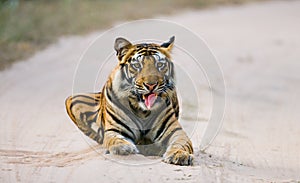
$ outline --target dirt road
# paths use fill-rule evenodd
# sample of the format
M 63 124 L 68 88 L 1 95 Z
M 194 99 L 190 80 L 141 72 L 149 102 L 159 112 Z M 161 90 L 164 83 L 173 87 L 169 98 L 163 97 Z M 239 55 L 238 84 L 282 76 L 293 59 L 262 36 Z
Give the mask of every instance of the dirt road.
M 104 155 L 104 150 L 95 143 L 82 136 L 78 129 L 72 124 L 64 109 L 64 99 L 72 93 L 72 83 L 77 61 L 90 42 L 96 38 L 100 33 L 96 33 L 83 37 L 73 37 L 63 38 L 58 42 L 24 62 L 20 62 L 10 69 L 0 73 L 0 125 L 0 159 L 1 165 L 0 182 L 158 182 L 295 182 L 300 181 L 300 112 L 300 73 L 300 26 L 299 22 L 300 12 L 300 1 L 276 1 L 257 4 L 188 12 L 163 18 L 177 22 L 189 28 L 204 38 L 217 57 L 224 74 L 226 85 L 226 110 L 223 127 L 213 144 L 207 150 L 205 155 L 196 151 L 195 160 L 195 165 L 191 167 L 183 167 L 165 164 L 156 157 L 145 157 L 141 155 L 134 155 L 126 157 L 115 157 L 111 155 Z M 132 165 L 144 162 L 142 166 Z M 110 159 L 123 162 L 119 163 Z

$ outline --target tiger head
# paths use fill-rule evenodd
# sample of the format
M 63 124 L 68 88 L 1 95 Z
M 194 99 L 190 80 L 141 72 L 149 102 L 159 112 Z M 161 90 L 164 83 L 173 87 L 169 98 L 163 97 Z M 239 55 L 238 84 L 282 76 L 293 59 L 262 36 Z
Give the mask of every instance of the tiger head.
M 133 107 L 142 109 L 143 111 L 150 110 L 156 108 L 161 104 L 167 100 L 169 91 L 173 90 L 174 86 L 174 73 L 173 64 L 170 57 L 170 52 L 172 48 L 176 37 L 172 36 L 169 41 L 162 44 L 161 45 L 152 43 L 132 44 L 127 40 L 123 38 L 118 38 L 116 39 L 114 47 L 116 51 L 119 62 L 119 68 L 121 69 L 122 77 L 126 84 L 130 89 L 131 95 L 127 96 L 132 98 L 136 101 L 130 102 Z

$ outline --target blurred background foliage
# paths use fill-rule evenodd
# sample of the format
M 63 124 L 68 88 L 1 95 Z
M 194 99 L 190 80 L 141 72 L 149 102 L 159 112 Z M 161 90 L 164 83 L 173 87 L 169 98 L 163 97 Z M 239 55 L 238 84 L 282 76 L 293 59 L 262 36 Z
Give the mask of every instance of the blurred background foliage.
M 197 9 L 211 6 L 229 4 L 239 4 L 251 1 L 261 1 L 259 0 L 145 0 L 69 0 L 0 0 L 0 71 L 10 66 L 13 62 L 27 58 L 37 51 L 44 48 L 55 41 L 61 36 L 66 35 L 73 35 L 84 34 L 101 29 L 107 28 L 117 21 L 122 21 L 139 19 L 152 17 L 159 14 L 168 14 L 175 13 L 183 9 Z

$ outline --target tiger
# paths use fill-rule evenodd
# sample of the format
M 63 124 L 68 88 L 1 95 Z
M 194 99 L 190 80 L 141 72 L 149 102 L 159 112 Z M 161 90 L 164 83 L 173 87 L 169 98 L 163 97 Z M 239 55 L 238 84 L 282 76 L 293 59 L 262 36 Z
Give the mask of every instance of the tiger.
M 67 112 L 70 118 L 83 133 L 103 146 L 109 154 L 122 155 L 137 154 L 162 156 L 162 161 L 166 163 L 185 166 L 192 165 L 194 157 L 192 143 L 179 122 L 179 104 L 175 84 L 174 64 L 171 59 L 171 51 L 174 45 L 175 36 L 172 36 L 169 40 L 161 44 L 153 43 L 145 43 L 133 44 L 124 38 L 120 37 L 115 39 L 114 47 L 118 63 L 109 76 L 101 91 L 97 93 L 86 93 L 74 95 L 67 98 L 65 102 Z

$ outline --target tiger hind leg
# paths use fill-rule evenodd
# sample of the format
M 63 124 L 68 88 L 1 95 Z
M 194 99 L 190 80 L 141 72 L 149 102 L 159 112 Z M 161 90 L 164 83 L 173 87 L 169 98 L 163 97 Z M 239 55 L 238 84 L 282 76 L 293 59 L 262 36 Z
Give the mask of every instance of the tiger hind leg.
M 103 126 L 101 120 L 100 122 L 99 113 L 102 111 L 100 110 L 101 104 L 101 93 L 92 93 L 90 94 L 80 94 L 68 97 L 65 102 L 67 112 L 69 116 L 75 124 L 83 133 L 91 138 L 101 144 L 103 143 Z

